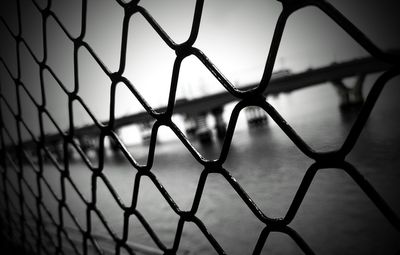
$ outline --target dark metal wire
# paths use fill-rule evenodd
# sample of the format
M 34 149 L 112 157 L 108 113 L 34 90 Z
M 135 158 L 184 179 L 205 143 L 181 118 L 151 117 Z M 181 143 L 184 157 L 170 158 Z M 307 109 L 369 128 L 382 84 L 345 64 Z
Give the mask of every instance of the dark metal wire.
M 97 243 L 92 231 L 91 220 L 93 216 L 97 216 L 107 230 L 115 244 L 115 253 L 119 254 L 124 250 L 130 254 L 136 253 L 128 243 L 129 219 L 134 216 L 143 226 L 160 250 L 165 254 L 175 254 L 179 247 L 184 225 L 190 222 L 195 224 L 219 254 L 225 254 L 223 248 L 196 215 L 209 174 L 216 173 L 223 177 L 233 188 L 259 221 L 265 225 L 254 248 L 253 254 L 260 254 L 268 237 L 271 232 L 281 232 L 292 238 L 302 251 L 307 254 L 313 254 L 311 247 L 289 225 L 294 218 L 316 173 L 326 168 L 333 168 L 341 170 L 348 174 L 393 226 L 400 232 L 400 218 L 358 170 L 345 159 L 353 148 L 381 92 L 389 80 L 400 73 L 400 57 L 383 52 L 343 15 L 325 0 L 279 0 L 282 4 L 282 11 L 277 21 L 262 77 L 257 87 L 248 91 L 243 91 L 233 85 L 206 56 L 201 50 L 194 47 L 201 22 L 204 0 L 196 0 L 190 35 L 186 41 L 180 44 L 175 43 L 146 9 L 139 5 L 138 0 L 127 3 L 121 0 L 115 0 L 124 11 L 122 26 L 120 60 L 118 70 L 114 72 L 108 69 L 89 44 L 85 41 L 87 14 L 87 0 L 82 0 L 81 24 L 80 33 L 77 37 L 72 36 L 64 25 L 52 10 L 52 0 L 48 0 L 44 8 L 34 0 L 32 2 L 41 15 L 43 54 L 41 59 L 37 58 L 30 46 L 22 35 L 22 25 L 21 0 L 16 0 L 17 10 L 17 33 L 12 30 L 8 21 L 1 17 L 1 22 L 16 43 L 17 71 L 15 75 L 2 57 L 0 60 L 9 76 L 14 82 L 17 101 L 17 112 L 14 111 L 4 93 L 4 88 L 0 87 L 0 163 L 1 199 L 3 206 L 0 216 L 1 224 L 6 227 L 1 231 L 8 236 L 10 240 L 15 239 L 25 250 L 40 254 L 68 254 L 67 245 L 77 254 L 88 254 L 90 248 L 102 254 L 102 249 Z M 291 127 L 285 120 L 265 99 L 262 94 L 268 86 L 287 19 L 295 12 L 307 6 L 315 6 L 328 16 L 360 45 L 374 57 L 390 65 L 388 69 L 380 76 L 371 89 L 363 107 L 341 148 L 328 152 L 319 152 L 312 149 Z M 227 159 L 239 114 L 247 106 L 257 106 L 262 108 L 277 124 L 296 146 L 307 156 L 315 161 L 307 171 L 284 218 L 271 218 L 264 214 L 241 186 L 222 165 Z M 201 155 L 172 120 L 179 74 L 182 61 L 189 56 L 195 56 L 220 83 L 229 92 L 239 100 L 232 112 L 219 158 L 215 160 L 208 160 Z M 165 112 L 156 112 L 146 101 L 131 82 L 123 75 L 126 63 L 127 42 L 130 20 L 133 15 L 142 15 L 168 47 L 176 53 L 171 82 L 168 104 Z M 204 167 L 199 180 L 191 209 L 187 211 L 182 210 L 159 181 L 152 169 L 158 130 L 161 126 L 167 126 L 174 132 L 196 161 Z M 147 162 L 143 165 L 138 163 L 128 151 L 116 133 L 115 120 L 116 87 L 119 82 L 125 85 L 148 113 L 155 121 L 152 128 Z M 78 73 L 78 51 L 82 48 L 86 49 L 97 64 L 109 78 L 111 87 L 109 123 L 105 124 L 97 120 L 79 94 L 80 88 Z M 139 187 L 143 177 L 148 177 L 165 199 L 174 212 L 179 216 L 177 230 L 172 247 L 167 247 L 160 239 L 137 208 Z M 134 184 L 132 203 L 128 205 L 119 197 L 112 184 L 103 172 L 104 162 L 104 141 L 106 137 L 110 138 L 137 171 Z M 47 40 L 47 21 L 52 18 L 73 44 L 74 84 L 73 90 L 69 91 L 47 62 L 48 53 Z M 74 118 L 72 108 L 74 103 L 80 103 L 97 127 L 99 132 L 97 153 L 98 163 L 94 164 L 76 141 Z M 50 73 L 68 98 L 69 127 L 67 131 L 61 129 L 48 110 L 43 76 L 45 71 Z M 103 181 L 124 214 L 124 224 L 122 238 L 113 232 L 96 203 L 97 184 L 99 180 Z M 91 173 L 91 200 L 87 200 L 71 177 L 68 150 L 70 146 L 76 149 Z M 25 48 L 39 67 L 41 97 L 43 101 L 37 101 L 21 78 L 21 48 Z M 40 129 L 40 137 L 35 136 L 21 115 L 21 91 L 25 92 L 37 108 Z M 63 161 L 59 163 L 46 145 L 46 138 L 43 121 L 47 117 L 56 128 L 62 141 Z M 66 202 L 66 183 L 71 185 L 86 207 L 86 227 L 81 226 Z M 45 156 L 60 173 L 60 195 L 55 191 L 43 174 Z M 63 221 L 67 214 L 72 220 L 83 239 L 78 242 L 72 240 Z M 29 134 L 35 145 L 34 152 L 37 163 L 33 162 L 32 158 L 27 152 L 21 137 L 23 130 Z M 48 189 L 58 205 L 57 215 L 53 215 L 44 201 L 43 188 Z M 30 183 L 24 174 L 26 167 L 35 172 L 36 184 Z M 16 126 L 17 140 L 11 135 L 12 131 L 6 127 L 5 121 L 11 121 Z M 35 199 L 35 208 L 28 207 L 27 190 Z M 6 120 L 3 114 L 6 110 L 13 116 L 14 120 Z M 17 185 L 11 181 L 12 174 L 17 176 Z M 27 236 L 34 236 L 34 243 Z M 48 226 L 52 226 L 51 233 Z M 16 197 L 18 201 L 12 201 Z

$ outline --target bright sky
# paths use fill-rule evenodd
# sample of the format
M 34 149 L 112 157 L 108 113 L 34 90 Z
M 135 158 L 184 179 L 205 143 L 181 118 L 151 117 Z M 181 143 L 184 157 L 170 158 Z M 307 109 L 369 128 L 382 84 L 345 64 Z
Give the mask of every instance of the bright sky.
M 194 46 L 202 50 L 232 83 L 242 85 L 260 80 L 272 37 L 273 32 L 281 7 L 279 1 L 253 0 L 246 1 L 236 0 L 205 0 L 199 36 Z M 287 23 L 274 70 L 289 69 L 294 72 L 366 55 L 365 51 L 360 47 L 323 13 L 315 8 L 306 8 L 292 15 Z M 141 15 L 135 14 L 130 21 L 128 43 L 126 68 L 124 74 L 143 95 L 153 107 L 165 105 L 167 101 L 175 53 L 163 42 Z M 397 35 L 400 28 L 395 0 L 330 0 L 332 4 L 341 11 L 370 38 L 383 49 L 399 48 L 400 41 Z M 85 39 L 108 68 L 113 71 L 117 70 L 119 62 L 123 11 L 113 0 L 89 0 L 88 9 L 87 32 Z M 109 119 L 110 81 L 85 49 L 80 49 L 79 54 L 79 69 L 80 95 L 99 120 Z M 141 5 L 148 10 L 175 42 L 183 42 L 189 36 L 194 9 L 195 0 L 141 0 Z M 73 87 L 72 44 L 54 21 L 52 18 L 48 22 L 48 63 L 70 91 Z M 178 86 L 178 98 L 183 97 L 191 98 L 213 93 L 224 89 L 195 57 L 188 57 L 182 64 Z M 23 34 L 39 58 L 43 56 L 41 35 L 40 18 L 29 1 L 24 1 L 23 14 L 31 14 L 23 20 Z M 49 74 L 45 74 L 46 90 L 48 96 L 47 105 L 61 127 L 67 128 L 66 97 Z M 80 0 L 62 1 L 53 1 L 52 8 L 71 34 L 78 35 L 80 30 Z M 116 115 L 121 116 L 142 110 L 124 85 L 120 84 L 117 91 Z M 26 50 L 22 48 L 21 56 L 25 61 L 22 72 L 22 80 L 30 82 L 35 97 L 40 101 L 38 70 Z M 76 125 L 88 123 L 89 118 L 77 103 L 74 107 Z M 28 109 L 26 115 L 31 115 Z
M 281 9 L 280 3 L 276 1 L 254 0 L 250 1 L 230 0 L 205 0 L 200 32 L 194 47 L 201 49 L 232 83 L 241 84 L 258 81 L 261 76 L 268 52 L 275 24 Z M 340 61 L 367 54 L 360 47 L 325 15 L 315 8 L 306 8 L 293 15 L 288 22 L 281 45 L 275 69 L 277 70 L 285 68 L 295 71 L 329 64 L 334 61 Z M 127 64 L 124 75 L 130 79 L 152 106 L 166 105 L 175 54 L 159 37 L 141 15 L 135 15 L 131 20 L 128 39 Z M 113 1 L 103 0 L 101 1 L 89 1 L 88 41 L 110 69 L 116 70 L 119 60 L 120 38 L 122 11 Z M 388 5 L 384 7 L 385 1 L 352 1 L 338 0 L 331 2 L 341 10 L 375 42 L 384 48 L 395 48 L 399 43 L 388 40 L 389 30 L 394 34 L 398 32 L 393 24 L 399 23 L 395 16 L 390 17 L 390 5 L 394 1 L 386 1 Z M 183 42 L 189 36 L 195 1 L 181 0 L 163 1 L 154 0 L 141 1 L 141 5 L 148 10 L 175 42 Z M 188 57 L 182 64 L 178 87 L 178 97 L 196 97 L 224 89 L 195 57 Z M 82 50 L 83 68 L 87 68 L 88 74 L 81 74 L 82 83 L 91 84 L 96 77 L 101 84 L 100 75 L 91 75 L 90 70 L 97 68 L 92 61 L 85 61 L 89 58 L 87 53 Z M 134 109 L 122 103 L 117 110 L 118 114 L 131 113 Z M 104 100 L 93 102 L 93 109 L 98 109 L 99 115 L 103 107 L 94 105 L 100 104 L 104 105 Z M 87 101 L 93 101 L 91 87 L 87 93 Z M 129 100 L 128 93 L 118 93 L 118 95 Z M 108 79 L 104 85 L 106 95 Z M 382 13 L 386 13 L 383 19 Z

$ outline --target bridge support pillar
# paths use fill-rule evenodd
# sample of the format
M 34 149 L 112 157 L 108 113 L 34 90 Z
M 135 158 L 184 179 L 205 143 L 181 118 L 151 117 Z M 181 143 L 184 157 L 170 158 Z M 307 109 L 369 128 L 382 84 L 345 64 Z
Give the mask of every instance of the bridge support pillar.
M 151 136 L 153 124 L 155 122 L 151 121 L 146 121 L 142 123 L 139 126 L 140 131 L 143 144 L 147 144 L 150 143 Z
M 185 118 L 184 123 L 185 121 L 185 130 L 188 137 L 192 137 L 195 136 L 198 128 L 196 119 L 188 115 L 186 115 Z
M 74 157 L 76 157 L 76 153 L 72 144 L 68 144 L 67 147 L 67 154 L 68 160 L 73 161 L 77 158 Z
M 110 138 L 109 140 L 108 138 L 109 144 L 110 150 L 111 150 L 113 155 L 117 154 L 119 151 L 119 146 L 118 144 L 114 139 Z M 115 132 L 117 136 L 120 136 L 120 133 L 118 129 L 114 129 Z
M 55 159 L 59 162 L 62 162 L 64 158 L 63 143 L 62 141 L 55 141 L 51 143 L 50 148 L 51 153 L 53 154 Z
M 97 143 L 96 145 L 96 137 L 95 137 L 88 135 L 81 135 L 83 136 L 79 136 L 78 139 L 80 146 L 82 150 L 89 158 L 93 158 L 99 156 L 97 155 L 98 147 L 99 147 Z
M 196 118 L 196 124 L 197 128 L 196 133 L 197 138 L 199 139 L 201 143 L 208 143 L 212 141 L 212 133 L 210 128 L 208 127 L 206 119 L 207 117 L 207 113 L 200 113 Z
M 226 124 L 223 118 L 223 107 L 219 107 L 212 109 L 212 113 L 215 119 L 215 126 L 217 138 L 222 139 L 225 137 L 226 131 Z
M 340 100 L 340 106 L 341 108 L 345 107 L 356 106 L 361 105 L 364 101 L 363 95 L 362 94 L 362 90 L 365 78 L 365 74 L 362 74 L 358 76 L 356 81 L 353 87 L 350 87 L 346 86 L 342 80 L 335 80 L 331 82 L 334 86 L 339 96 Z
M 265 125 L 267 123 L 268 119 L 268 117 L 264 110 L 262 108 L 255 106 L 250 106 L 246 108 L 245 107 L 245 112 L 248 124 L 250 127 L 261 126 Z

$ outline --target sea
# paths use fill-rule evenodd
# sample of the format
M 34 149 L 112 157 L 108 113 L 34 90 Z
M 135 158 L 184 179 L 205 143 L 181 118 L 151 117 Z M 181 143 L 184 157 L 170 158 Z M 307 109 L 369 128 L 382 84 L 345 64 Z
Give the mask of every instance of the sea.
M 342 169 L 321 169 L 316 174 L 293 220 L 289 225 L 309 246 L 317 254 L 397 254 L 400 250 L 400 232 L 389 222 L 352 178 Z M 308 169 L 315 162 L 300 151 L 270 117 L 265 124 L 254 127 L 247 126 L 245 113 L 241 112 L 224 167 L 262 212 L 266 217 L 281 218 L 285 216 Z M 400 216 L 400 78 L 395 78 L 386 85 L 354 148 L 346 158 L 376 190 L 396 214 Z M 316 151 L 329 151 L 337 149 L 343 144 L 359 112 L 360 108 L 340 110 L 338 94 L 330 84 L 317 86 L 267 98 L 304 141 Z M 207 177 L 196 216 L 227 254 L 251 254 L 265 226 L 255 215 L 224 176 L 217 173 L 209 173 Z M 175 241 L 179 218 L 153 181 L 146 176 L 138 177 L 138 172 L 122 154 L 107 153 L 103 172 L 121 202 L 128 206 L 132 204 L 132 194 L 138 189 L 137 209 L 162 244 L 171 249 Z M 169 128 L 161 126 L 159 130 L 167 134 L 164 139 L 156 144 L 152 173 L 180 209 L 185 212 L 191 209 L 203 167 Z M 96 206 L 103 217 L 92 211 L 90 217 L 91 232 L 99 245 L 112 254 L 115 248 L 109 229 L 119 238 L 126 234 L 128 243 L 140 254 L 160 254 L 157 243 L 136 215 L 126 216 L 103 179 L 96 178 Z M 82 235 L 70 214 L 74 215 L 81 228 L 86 231 L 88 227 L 86 206 L 68 180 L 65 185 L 67 209 L 63 208 L 63 227 L 80 250 L 82 243 Z M 53 190 L 56 196 L 61 197 L 60 172 L 51 163 L 45 163 L 44 175 L 47 185 L 42 181 L 42 191 L 45 204 L 53 218 L 43 211 L 45 225 L 53 242 L 57 242 L 52 222 L 60 222 L 57 202 L 49 188 Z M 218 254 L 201 228 L 195 222 L 185 222 L 179 242 L 178 254 Z M 296 242 L 285 233 L 271 232 L 267 238 L 261 254 L 304 254 Z M 70 177 L 87 201 L 91 201 L 92 172 L 80 158 L 70 161 Z M 207 160 L 218 159 L 224 141 L 215 139 L 211 144 L 203 144 L 192 138 L 191 145 Z M 138 163 L 147 164 L 149 144 L 128 144 L 127 149 Z M 368 77 L 363 91 L 366 96 L 378 75 Z M 224 118 L 227 123 L 236 102 L 224 107 Z M 28 181 L 34 179 L 34 175 L 27 166 L 25 174 Z M 35 208 L 34 198 L 26 197 L 29 205 Z M 109 228 L 105 226 L 101 218 L 105 219 Z M 32 189 L 37 189 L 33 180 Z M 98 159 L 91 157 L 93 163 Z

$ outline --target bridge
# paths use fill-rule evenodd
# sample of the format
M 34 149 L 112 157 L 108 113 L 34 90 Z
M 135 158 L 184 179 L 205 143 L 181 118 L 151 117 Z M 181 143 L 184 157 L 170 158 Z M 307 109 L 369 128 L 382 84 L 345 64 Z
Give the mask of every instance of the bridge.
M 344 107 L 349 105 L 360 104 L 363 102 L 362 88 L 366 75 L 387 70 L 388 66 L 387 64 L 371 57 L 365 57 L 340 63 L 334 63 L 330 65 L 297 73 L 291 73 L 287 71 L 275 73 L 272 76 L 268 86 L 264 93 L 265 96 L 282 93 L 286 93 L 307 87 L 330 83 L 336 88 L 337 94 L 340 101 L 339 105 Z M 206 121 L 207 114 L 212 114 L 215 119 L 216 126 L 215 126 L 217 137 L 224 137 L 226 125 L 222 117 L 223 109 L 225 105 L 238 99 L 226 91 L 221 92 L 197 98 L 190 99 L 180 99 L 175 102 L 174 110 L 174 114 L 184 115 L 187 126 L 186 131 L 187 135 L 192 135 L 198 138 L 203 142 L 208 142 L 212 140 L 212 128 L 208 127 Z M 148 112 L 141 112 L 121 117 L 114 120 L 113 127 L 116 132 L 122 127 L 136 124 L 142 126 L 142 139 L 145 141 L 149 138 L 151 126 L 154 120 Z M 96 135 L 99 131 L 99 127 L 94 124 L 74 128 L 74 136 L 78 141 L 84 150 L 89 150 L 93 145 L 93 141 Z M 247 120 L 250 125 L 255 125 L 264 123 L 267 118 L 266 114 L 259 109 L 248 109 Z M 50 144 L 54 148 L 59 148 L 63 137 L 61 134 L 49 134 L 45 136 L 45 144 Z M 357 77 L 356 82 L 351 86 L 344 84 L 343 79 L 351 77 Z M 239 88 L 243 91 L 248 90 L 259 84 L 249 84 Z M 33 148 L 34 141 L 25 141 L 24 147 Z M 153 110 L 160 113 L 165 112 L 167 106 L 163 106 Z M 106 126 L 109 122 L 101 122 Z

